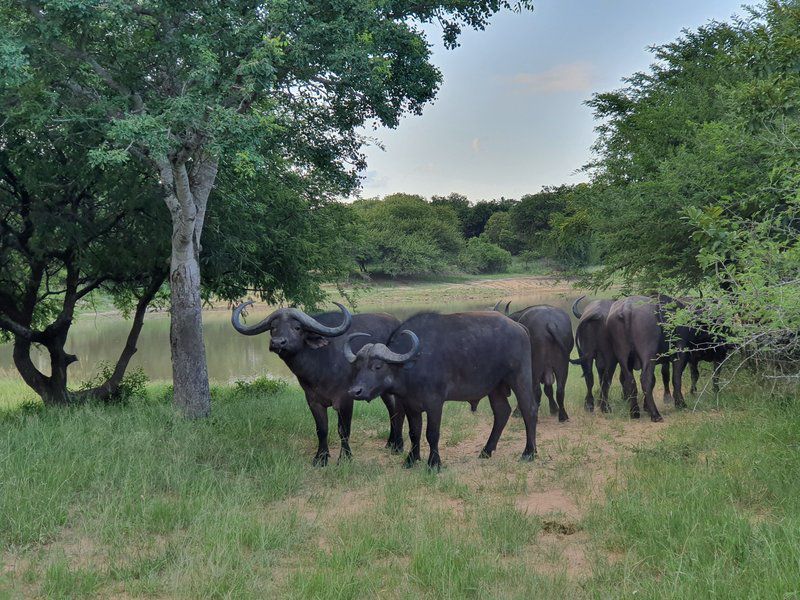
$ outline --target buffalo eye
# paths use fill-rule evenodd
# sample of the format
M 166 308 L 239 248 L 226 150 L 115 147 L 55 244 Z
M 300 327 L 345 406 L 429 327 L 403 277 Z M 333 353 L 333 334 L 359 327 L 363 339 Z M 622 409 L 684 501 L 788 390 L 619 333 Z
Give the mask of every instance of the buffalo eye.
M 301 326 L 299 325 L 295 325 L 294 328 L 295 331 L 299 331 L 301 330 Z
M 376 363 L 373 367 L 374 370 L 378 370 L 382 369 L 383 366 L 382 363 Z

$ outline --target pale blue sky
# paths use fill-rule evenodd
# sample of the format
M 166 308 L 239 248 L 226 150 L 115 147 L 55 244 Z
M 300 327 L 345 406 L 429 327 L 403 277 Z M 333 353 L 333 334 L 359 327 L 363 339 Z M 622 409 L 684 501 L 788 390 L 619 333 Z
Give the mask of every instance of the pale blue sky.
M 397 130 L 382 129 L 373 134 L 386 148 L 367 148 L 368 163 L 361 196 L 368 197 L 402 191 L 427 196 L 457 191 L 475 200 L 504 196 L 516 198 L 539 190 L 542 186 L 582 182 L 586 176 L 575 171 L 589 160 L 595 125 L 589 108 L 582 104 L 594 92 L 619 88 L 621 78 L 646 68 L 653 60 L 646 47 L 674 40 L 683 28 L 693 28 L 712 20 L 726 20 L 733 14 L 742 14 L 742 0 L 536 0 L 533 13 L 499 13 L 485 32 L 464 32 L 459 49 L 447 52 L 436 38 L 433 59 L 445 77 L 436 101 L 426 107 L 423 115 L 404 118 Z

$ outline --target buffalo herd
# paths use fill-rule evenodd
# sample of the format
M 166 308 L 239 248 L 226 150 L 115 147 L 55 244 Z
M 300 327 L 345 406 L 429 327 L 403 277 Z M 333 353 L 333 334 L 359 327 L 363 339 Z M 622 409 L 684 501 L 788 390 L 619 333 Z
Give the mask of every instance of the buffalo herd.
M 685 301 L 665 296 L 634 296 L 615 300 L 595 300 L 579 310 L 583 295 L 571 305 L 578 322 L 574 337 L 569 314 L 557 307 L 539 304 L 512 313 L 498 301 L 493 310 L 445 314 L 422 312 L 401 322 L 387 313 L 352 314 L 338 302 L 339 311 L 311 316 L 296 308 L 280 308 L 254 326 L 241 323 L 242 312 L 253 302 L 242 303 L 233 310 L 232 325 L 243 335 L 270 334 L 270 351 L 277 353 L 298 379 L 315 421 L 319 444 L 312 464 L 322 467 L 328 463 L 328 407 L 333 407 L 338 416 L 338 431 L 341 443 L 339 460 L 351 458 L 349 441 L 354 401 L 381 397 L 389 413 L 390 431 L 386 445 L 393 453 L 403 452 L 403 422 L 408 421 L 411 447 L 404 464 L 409 468 L 419 461 L 423 413 L 427 413 L 426 436 L 430 452 L 427 463 L 430 469 L 440 469 L 439 436 L 444 401 L 466 401 L 475 410 L 481 398 L 488 397 L 495 422 L 479 457 L 490 458 L 512 412 L 508 399 L 513 391 L 527 436 L 521 459 L 531 461 L 536 453 L 537 416 L 543 387 L 551 413 L 563 422 L 569 419 L 565 406 L 565 390 L 570 362 L 580 365 L 586 385 L 585 410 L 594 412 L 594 369 L 599 379 L 600 411 L 610 412 L 609 388 L 617 368 L 631 418 L 639 418 L 638 390 L 633 371 L 639 369 L 645 409 L 654 423 L 662 420 L 653 396 L 656 365 L 662 368 L 665 401 L 673 400 L 677 409 L 686 406 L 681 384 L 684 369 L 689 366 L 695 393 L 700 360 L 714 363 L 713 385 L 716 391 L 720 367 L 728 348 L 714 328 L 695 324 L 685 325 L 671 319 L 677 310 L 688 308 Z M 575 345 L 579 358 L 569 359 Z

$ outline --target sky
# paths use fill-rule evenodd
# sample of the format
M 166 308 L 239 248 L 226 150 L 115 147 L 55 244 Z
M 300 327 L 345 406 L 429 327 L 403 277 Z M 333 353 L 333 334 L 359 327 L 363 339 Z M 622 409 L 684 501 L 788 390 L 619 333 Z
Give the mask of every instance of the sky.
M 535 0 L 534 12 L 497 14 L 486 31 L 464 31 L 459 49 L 445 50 L 432 27 L 433 61 L 442 72 L 444 81 L 434 102 L 426 106 L 421 116 L 407 116 L 395 130 L 383 128 L 366 133 L 380 142 L 366 148 L 367 168 L 363 173 L 361 197 L 383 196 L 397 191 L 428 196 L 460 192 L 473 201 L 503 197 L 514 198 L 539 191 L 543 186 L 578 183 L 587 179 L 578 169 L 589 161 L 595 136 L 591 109 L 583 104 L 595 92 L 619 89 L 622 78 L 649 67 L 653 58 L 646 48 L 674 40 L 684 28 L 695 28 L 711 20 L 727 20 L 732 14 L 742 14 L 742 0 Z

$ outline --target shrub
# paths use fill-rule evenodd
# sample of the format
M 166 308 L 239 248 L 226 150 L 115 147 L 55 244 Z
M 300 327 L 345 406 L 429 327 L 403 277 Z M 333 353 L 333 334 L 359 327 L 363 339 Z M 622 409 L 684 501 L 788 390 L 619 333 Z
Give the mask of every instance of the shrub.
M 506 271 L 510 265 L 511 261 L 511 253 L 494 244 L 488 242 L 479 238 L 471 238 L 468 241 L 464 250 L 461 255 L 461 265 L 464 270 L 470 273 L 494 273 Z
M 132 399 L 137 398 L 141 399 L 147 397 L 147 385 L 150 379 L 141 367 L 140 367 L 128 372 L 123 378 L 115 394 L 108 399 L 114 402 L 126 402 Z M 98 373 L 93 377 L 82 383 L 79 390 L 87 390 L 102 385 L 110 378 L 113 372 L 113 368 L 111 364 L 105 361 L 98 362 Z

